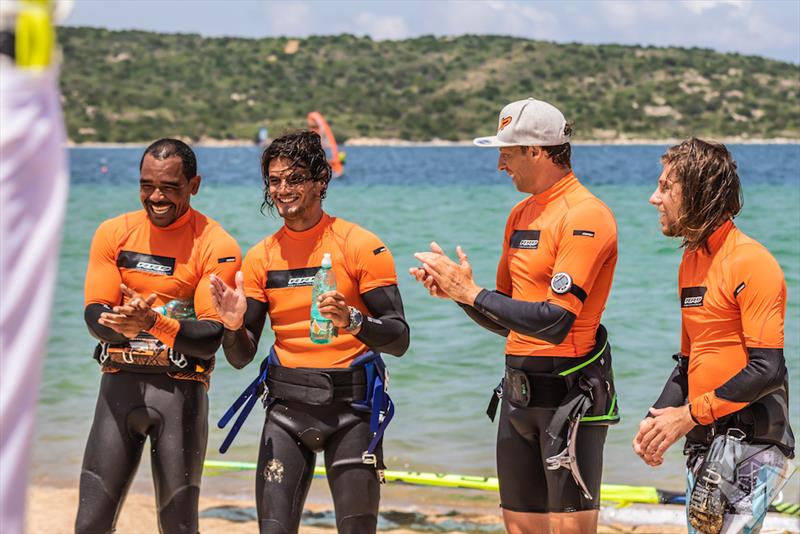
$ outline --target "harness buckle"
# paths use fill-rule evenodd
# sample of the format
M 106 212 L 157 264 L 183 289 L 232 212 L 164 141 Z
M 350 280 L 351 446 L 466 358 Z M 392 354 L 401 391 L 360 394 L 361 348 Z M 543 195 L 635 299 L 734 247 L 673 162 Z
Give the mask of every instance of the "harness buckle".
M 101 365 L 103 364 L 108 360 L 109 356 L 108 350 L 109 344 L 104 342 L 103 342 L 99 344 L 101 345 L 101 351 L 99 357 L 99 362 Z
M 369 465 L 377 466 L 377 458 L 375 454 L 369 453 L 365 451 L 362 455 L 362 463 Z
M 736 441 L 740 442 L 746 438 L 747 434 L 741 429 L 736 427 L 732 427 L 726 432 L 727 436 Z
M 592 500 L 592 496 L 581 475 L 577 460 L 577 434 L 580 417 L 576 417 L 570 424 L 567 431 L 567 446 L 559 453 L 553 456 L 547 457 L 545 460 L 547 470 L 554 471 L 563 468 L 567 469 L 583 495 L 587 500 Z
M 586 377 L 586 375 L 581 375 L 578 380 L 578 385 L 585 395 L 587 395 L 593 403 L 595 401 L 594 396 L 592 384 L 589 378 Z
M 503 397 L 503 389 L 504 379 L 501 379 L 500 383 L 498 384 L 494 390 L 494 393 L 498 399 L 502 399 Z
M 168 353 L 169 360 L 175 365 L 182 369 L 188 365 L 188 361 L 184 355 L 180 353 L 176 353 L 174 350 L 170 349 Z
M 270 391 L 265 379 L 262 383 L 261 392 L 260 398 L 263 406 L 265 410 L 270 403 Z

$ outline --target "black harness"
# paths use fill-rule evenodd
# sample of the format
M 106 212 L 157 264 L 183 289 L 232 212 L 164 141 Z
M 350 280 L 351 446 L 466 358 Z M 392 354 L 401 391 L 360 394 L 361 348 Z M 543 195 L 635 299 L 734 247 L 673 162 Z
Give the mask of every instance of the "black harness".
M 283 400 L 300 402 L 312 405 L 326 405 L 335 402 L 350 402 L 363 401 L 367 394 L 367 377 L 364 367 L 319 370 L 306 368 L 300 369 L 290 368 L 279 365 L 270 364 L 266 384 L 270 396 Z

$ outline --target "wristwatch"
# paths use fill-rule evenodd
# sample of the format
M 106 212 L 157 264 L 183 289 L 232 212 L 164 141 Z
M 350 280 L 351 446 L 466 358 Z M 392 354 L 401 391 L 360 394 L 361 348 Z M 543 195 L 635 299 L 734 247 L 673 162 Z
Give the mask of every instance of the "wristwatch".
M 349 306 L 350 321 L 348 325 L 345 329 L 348 333 L 358 330 L 361 326 L 363 322 L 363 315 L 360 310 L 352 306 Z

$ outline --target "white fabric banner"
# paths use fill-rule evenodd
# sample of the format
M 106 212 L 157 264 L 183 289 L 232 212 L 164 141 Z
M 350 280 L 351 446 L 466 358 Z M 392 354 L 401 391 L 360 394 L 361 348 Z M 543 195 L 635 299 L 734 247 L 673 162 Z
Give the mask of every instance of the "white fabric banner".
M 41 71 L 17 69 L 3 56 L 0 60 L 0 296 L 0 443 L 0 532 L 14 534 L 24 532 L 25 506 L 36 407 L 39 391 L 41 369 L 47 342 L 61 235 L 69 182 L 65 130 L 61 110 L 57 67 Z

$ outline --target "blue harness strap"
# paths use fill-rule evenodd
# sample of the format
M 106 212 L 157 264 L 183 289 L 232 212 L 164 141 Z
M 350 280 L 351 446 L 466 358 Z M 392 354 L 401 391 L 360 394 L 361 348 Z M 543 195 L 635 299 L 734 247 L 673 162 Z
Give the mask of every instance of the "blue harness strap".
M 224 428 L 241 407 L 244 406 L 220 447 L 219 452 L 223 454 L 226 452 L 252 410 L 258 398 L 258 392 L 261 385 L 266 381 L 269 370 L 269 364 L 279 361 L 272 347 L 270 352 L 259 373 L 258 377 L 250 383 L 228 409 L 218 422 L 217 425 L 220 429 Z
M 366 463 L 376 463 L 368 460 L 375 460 L 374 455 L 374 451 L 380 442 L 384 434 L 386 429 L 394 416 L 395 409 L 394 405 L 385 389 L 384 381 L 378 376 L 374 382 L 373 391 L 373 400 L 370 424 L 370 428 L 373 433 L 373 437 L 367 449 L 362 457 Z
M 394 405 L 387 392 L 387 371 L 385 365 L 379 353 L 368 351 L 354 360 L 351 366 L 364 366 L 367 377 L 367 382 L 370 386 L 367 391 L 367 396 L 363 402 L 353 403 L 354 407 L 362 409 L 368 408 L 371 412 L 370 421 L 370 430 L 373 436 L 366 451 L 362 455 L 362 461 L 367 464 L 377 465 L 377 459 L 374 453 L 395 413 Z

